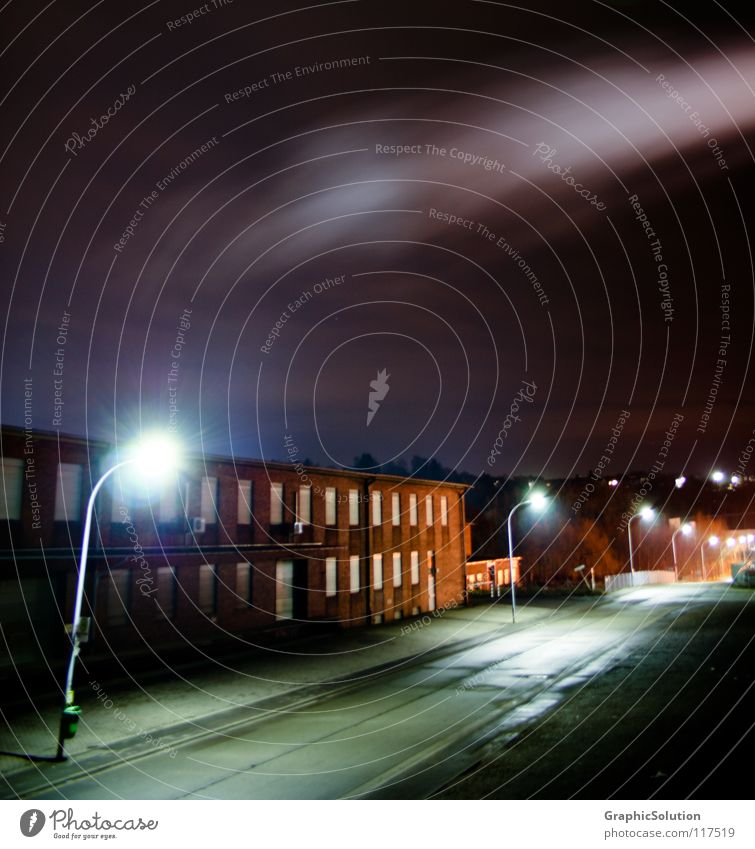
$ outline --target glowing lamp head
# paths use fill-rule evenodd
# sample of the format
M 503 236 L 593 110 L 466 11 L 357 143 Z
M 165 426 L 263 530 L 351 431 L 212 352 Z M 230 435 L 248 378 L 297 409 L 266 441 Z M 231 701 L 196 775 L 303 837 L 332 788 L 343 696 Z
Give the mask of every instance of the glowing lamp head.
M 736 541 L 734 537 L 731 537 L 727 538 L 726 543 L 727 547 L 731 548 L 735 546 L 736 542 Z
M 608 486 L 613 487 L 617 487 L 619 482 L 618 479 L 613 478 L 608 481 Z
M 533 493 L 529 500 L 530 505 L 534 510 L 538 511 L 542 511 L 547 507 L 548 503 L 548 498 L 543 493 L 537 492 Z
M 132 450 L 130 459 L 139 473 L 148 478 L 153 479 L 164 478 L 177 470 L 179 456 L 179 452 L 177 444 L 164 436 L 147 436 L 138 442 Z
M 677 489 L 681 489 L 684 485 L 686 482 L 686 477 L 684 476 L 680 476 L 675 479 L 675 486 Z
M 648 506 L 644 506 L 639 512 L 640 517 L 644 520 L 648 521 L 652 520 L 655 516 L 655 510 Z
M 692 532 L 692 528 L 691 524 L 687 523 L 685 523 L 685 524 L 681 526 L 681 531 L 684 536 L 689 536 Z
M 740 545 L 744 545 L 747 541 L 747 537 L 744 535 L 740 535 L 738 538 L 738 542 Z
M 725 477 L 723 472 L 716 470 L 711 474 L 711 478 L 715 483 L 719 483 L 723 482 Z
M 709 538 L 708 542 L 711 547 L 717 547 L 720 541 L 717 536 L 714 535 Z
M 752 544 L 755 540 L 755 535 L 751 534 L 748 534 L 746 538 L 748 544 Z
M 741 476 L 737 474 L 732 474 L 730 478 L 730 481 L 733 486 L 737 486 L 741 484 L 742 480 Z

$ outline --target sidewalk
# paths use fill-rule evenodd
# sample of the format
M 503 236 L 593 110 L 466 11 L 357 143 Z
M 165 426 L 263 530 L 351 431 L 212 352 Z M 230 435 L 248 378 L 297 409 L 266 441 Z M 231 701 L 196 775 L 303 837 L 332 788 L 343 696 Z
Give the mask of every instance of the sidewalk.
M 103 756 L 114 759 L 170 746 L 224 724 L 264 712 L 286 710 L 304 699 L 319 697 L 332 688 L 359 681 L 427 655 L 449 653 L 559 615 L 561 610 L 574 611 L 574 602 L 564 605 L 562 601 L 528 602 L 517 608 L 517 625 L 512 625 L 509 605 L 488 605 L 435 611 L 424 616 L 374 627 L 349 630 L 316 639 L 250 651 L 211 666 L 174 671 L 180 680 L 140 682 L 87 681 L 84 674 L 78 679 L 77 702 L 83 708 L 77 736 L 67 744 L 68 764 L 29 763 L 26 759 L 0 755 L 0 775 L 10 779 L 41 778 L 50 771 L 79 770 L 79 763 L 93 757 L 100 762 Z M 38 756 L 53 756 L 56 748 L 59 706 L 51 701 L 36 712 L 32 709 L 4 719 L 0 727 L 0 750 Z M 2 795 L 15 796 L 6 787 Z

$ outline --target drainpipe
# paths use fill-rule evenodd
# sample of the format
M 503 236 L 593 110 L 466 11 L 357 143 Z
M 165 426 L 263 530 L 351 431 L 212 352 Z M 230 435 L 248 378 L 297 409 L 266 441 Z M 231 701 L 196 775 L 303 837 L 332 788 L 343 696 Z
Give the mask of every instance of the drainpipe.
M 372 599 L 371 560 L 371 546 L 370 542 L 371 520 L 370 485 L 375 482 L 376 478 L 371 476 L 363 478 L 363 502 L 365 506 L 364 515 L 365 519 L 364 534 L 363 532 L 364 542 L 363 548 L 364 552 L 365 572 L 366 577 L 365 586 L 366 590 L 365 603 L 365 616 L 369 625 L 371 622 Z

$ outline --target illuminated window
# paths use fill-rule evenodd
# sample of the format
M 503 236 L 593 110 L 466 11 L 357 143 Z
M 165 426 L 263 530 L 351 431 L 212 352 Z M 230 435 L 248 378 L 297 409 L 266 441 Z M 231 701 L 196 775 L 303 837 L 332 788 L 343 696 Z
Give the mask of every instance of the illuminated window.
M 380 525 L 382 522 L 382 493 L 377 491 L 372 493 L 372 525 Z
M 410 526 L 418 526 L 418 503 L 416 494 L 410 494 L 409 499 Z
M 110 626 L 125 625 L 128 621 L 130 604 L 131 574 L 129 569 L 119 569 L 111 573 L 107 584 L 106 601 L 106 623 Z
M 383 584 L 383 554 L 373 554 L 373 585 L 376 590 L 382 590 Z
M 331 526 L 336 525 L 337 521 L 337 492 L 335 487 L 327 487 L 325 491 L 325 524 Z
M 426 521 L 427 525 L 431 525 L 434 521 L 433 500 L 431 495 L 427 495 L 425 498 L 426 516 Z
M 440 499 L 441 523 L 442 526 L 448 526 L 448 500 L 447 496 L 441 496 Z
M 217 515 L 217 477 L 205 476 L 201 482 L 201 504 L 200 515 L 208 525 L 216 523 Z
M 392 526 L 400 526 L 400 515 L 401 511 L 400 506 L 400 494 L 395 491 L 392 495 Z
M 410 564 L 411 584 L 415 585 L 419 584 L 420 575 L 419 574 L 419 551 L 411 551 L 410 556 Z
M 289 560 L 280 560 L 276 562 L 276 619 L 293 619 L 293 562 Z
M 402 584 L 402 571 L 401 552 L 394 552 L 392 557 L 393 561 L 393 584 L 394 588 L 400 587 Z
M 359 571 L 360 559 L 358 555 L 352 555 L 349 560 L 350 566 L 350 593 L 358 593 L 360 589 L 360 578 Z
M 81 519 L 81 505 L 83 468 L 80 464 L 60 463 L 58 469 L 54 513 L 54 521 L 77 521 Z
M 326 596 L 331 597 L 336 595 L 337 589 L 337 561 L 335 557 L 328 557 L 326 560 L 326 571 L 325 576 L 326 582 Z
M 349 500 L 349 525 L 353 527 L 359 525 L 359 493 L 357 489 L 350 489 L 348 494 Z
M 278 525 L 283 523 L 284 490 L 282 483 L 271 483 L 270 492 L 270 525 Z
M 311 524 L 311 487 L 307 486 L 300 486 L 297 495 L 297 521 L 306 524 Z
M 238 480 L 237 511 L 237 523 L 240 525 L 247 525 L 251 523 L 252 510 L 253 486 L 251 480 Z

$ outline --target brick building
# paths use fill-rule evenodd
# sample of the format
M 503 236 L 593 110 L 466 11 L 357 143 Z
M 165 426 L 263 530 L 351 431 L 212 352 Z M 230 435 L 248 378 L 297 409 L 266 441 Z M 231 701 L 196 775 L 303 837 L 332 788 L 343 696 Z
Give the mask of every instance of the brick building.
M 92 620 L 87 657 L 106 652 L 156 652 L 183 644 L 203 645 L 307 622 L 334 622 L 346 627 L 416 615 L 463 599 L 465 586 L 464 485 L 317 468 L 297 469 L 289 464 L 204 455 L 186 460 L 175 479 L 149 500 L 115 476 L 98 495 L 87 579 L 87 611 Z M 79 546 L 88 495 L 93 482 L 113 463 L 113 446 L 79 438 L 7 427 L 2 430 L 2 490 L 0 496 L 0 611 L 7 647 L 0 648 L 0 672 L 65 653 L 64 624 L 71 620 Z

